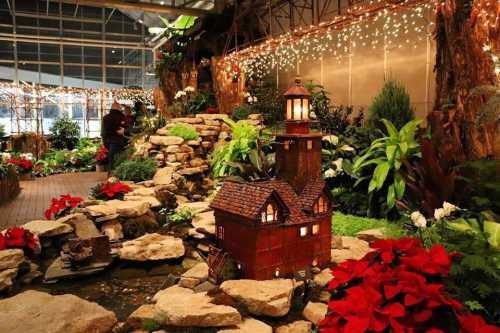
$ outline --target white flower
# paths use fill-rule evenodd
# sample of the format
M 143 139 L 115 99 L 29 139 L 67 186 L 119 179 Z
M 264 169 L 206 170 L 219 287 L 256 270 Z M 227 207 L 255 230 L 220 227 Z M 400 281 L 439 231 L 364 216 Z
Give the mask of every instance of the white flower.
M 453 212 L 459 209 L 460 208 L 452 204 L 445 201 L 443 204 L 443 208 L 446 214 L 446 216 L 450 215 Z
M 311 111 L 309 115 L 311 119 L 316 119 L 317 117 L 315 113 L 316 112 Z
M 336 167 L 337 172 L 342 170 L 343 158 L 338 158 L 338 159 L 333 162 L 333 163 Z
M 356 150 L 352 147 L 348 145 L 344 145 L 340 147 L 340 150 L 345 151 L 352 152 Z
M 20 153 L 20 158 L 22 159 L 29 160 L 33 160 L 33 154 L 31 153 L 22 153 L 21 155 Z
M 195 91 L 194 87 L 190 86 L 187 86 L 184 90 L 184 92 L 193 92 Z
M 411 220 L 412 220 L 413 224 L 419 228 L 426 228 L 427 224 L 426 218 L 418 211 L 414 211 L 410 216 Z
M 187 95 L 186 92 L 181 90 L 182 91 L 179 91 L 175 94 L 174 99 L 178 99 L 182 98 L 182 97 Z
M 442 208 L 438 208 L 440 209 L 435 209 L 434 214 L 434 218 L 438 221 L 447 216 L 447 215 L 444 209 Z
M 332 169 L 333 168 L 331 168 L 327 169 L 324 173 L 324 177 L 327 178 L 331 178 L 336 177 L 337 173 L 337 171 Z
M 327 135 L 329 136 L 324 136 L 322 140 L 326 141 L 332 144 L 333 145 L 337 145 L 339 141 L 339 140 L 338 136 L 332 135 Z
M 251 96 L 247 97 L 247 99 L 248 103 L 252 103 L 253 102 L 253 98 Z
M 5 153 L 0 153 L 1 157 L 1 160 L 5 162 L 10 159 L 11 159 L 12 155 L 10 153 L 4 152 Z
M 258 101 L 256 96 L 253 97 L 253 102 L 256 103 Z

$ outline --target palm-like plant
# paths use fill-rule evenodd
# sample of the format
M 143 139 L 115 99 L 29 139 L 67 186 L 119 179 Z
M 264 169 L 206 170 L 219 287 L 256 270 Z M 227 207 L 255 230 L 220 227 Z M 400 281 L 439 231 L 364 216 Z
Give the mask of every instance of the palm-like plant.
M 401 200 L 405 192 L 405 181 L 402 174 L 401 169 L 403 162 L 416 157 L 421 157 L 420 146 L 415 137 L 418 126 L 422 120 L 414 120 L 407 123 L 398 131 L 394 125 L 388 119 L 381 119 L 387 131 L 388 135 L 384 137 L 374 140 L 370 146 L 361 157 L 356 160 L 353 166 L 353 171 L 359 178 L 357 184 L 366 179 L 371 178 L 368 188 L 368 193 L 381 190 L 386 187 L 387 191 L 386 198 L 388 208 L 392 210 L 397 200 Z M 374 166 L 374 170 L 369 176 L 361 177 L 361 172 Z M 384 187 L 387 183 L 388 186 Z

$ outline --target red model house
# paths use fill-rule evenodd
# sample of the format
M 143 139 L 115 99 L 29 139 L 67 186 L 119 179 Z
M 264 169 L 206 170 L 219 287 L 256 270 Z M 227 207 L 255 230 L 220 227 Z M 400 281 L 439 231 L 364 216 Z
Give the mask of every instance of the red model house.
M 211 205 L 215 212 L 217 244 L 218 249 L 214 250 L 209 260 L 211 278 L 215 278 L 226 257 L 230 257 L 238 263 L 242 277 L 261 280 L 279 277 L 287 277 L 312 266 L 320 266 L 330 263 L 331 235 L 331 203 L 321 176 L 321 133 L 309 133 L 309 115 L 308 93 L 297 80 L 295 86 L 285 93 L 287 104 L 286 133 L 276 135 L 276 179 L 264 181 L 244 182 L 226 181 L 216 196 Z

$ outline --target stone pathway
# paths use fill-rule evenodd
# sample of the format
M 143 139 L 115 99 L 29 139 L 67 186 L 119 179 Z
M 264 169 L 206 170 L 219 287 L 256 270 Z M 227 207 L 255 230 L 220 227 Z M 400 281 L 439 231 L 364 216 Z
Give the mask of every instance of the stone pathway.
M 40 178 L 30 181 L 21 181 L 22 192 L 12 201 L 4 204 L 0 206 L 0 230 L 13 226 L 21 225 L 31 220 L 44 219 L 43 214 L 50 204 L 51 198 L 56 197 L 62 194 L 68 194 L 81 197 L 86 198 L 91 187 L 97 183 L 106 180 L 106 173 L 88 172 L 83 173 L 73 173 L 53 175 L 48 177 Z

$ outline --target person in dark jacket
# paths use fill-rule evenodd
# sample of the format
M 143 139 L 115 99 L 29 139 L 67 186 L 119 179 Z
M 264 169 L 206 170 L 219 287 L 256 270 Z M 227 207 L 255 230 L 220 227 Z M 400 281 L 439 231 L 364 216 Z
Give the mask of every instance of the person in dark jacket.
M 107 167 L 108 175 L 111 171 L 116 155 L 123 150 L 126 144 L 125 131 L 126 122 L 125 117 L 121 111 L 121 107 L 119 103 L 115 101 L 112 105 L 109 113 L 103 117 L 102 130 L 102 137 L 104 146 L 109 150 L 107 156 L 108 162 Z

